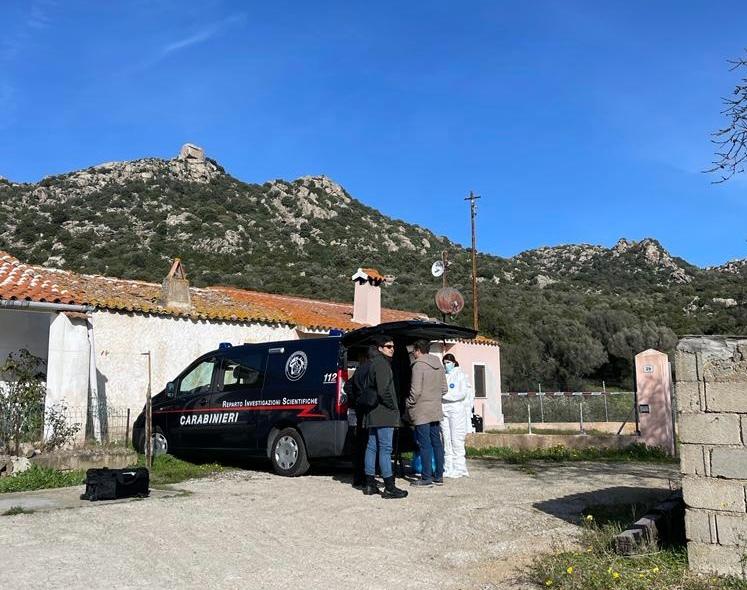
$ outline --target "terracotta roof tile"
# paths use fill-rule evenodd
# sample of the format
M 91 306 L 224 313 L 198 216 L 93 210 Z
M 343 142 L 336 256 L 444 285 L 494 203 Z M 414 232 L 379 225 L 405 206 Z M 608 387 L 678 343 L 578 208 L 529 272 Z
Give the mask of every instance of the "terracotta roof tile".
M 353 305 L 320 300 L 258 292 L 226 287 L 190 288 L 192 311 L 171 309 L 160 306 L 161 285 L 148 282 L 82 274 L 24 264 L 6 252 L 0 251 L 0 299 L 89 305 L 104 309 L 229 321 L 246 321 L 289 324 L 312 329 L 327 330 L 333 328 L 347 330 L 362 327 L 352 321 Z M 415 312 L 382 309 L 382 322 L 397 321 L 425 317 Z

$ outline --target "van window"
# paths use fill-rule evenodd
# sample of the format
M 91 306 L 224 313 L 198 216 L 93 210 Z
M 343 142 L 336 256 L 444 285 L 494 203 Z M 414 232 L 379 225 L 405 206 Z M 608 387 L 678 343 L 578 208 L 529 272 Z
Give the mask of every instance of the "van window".
M 218 389 L 225 392 L 235 391 L 249 389 L 258 389 L 262 387 L 264 379 L 265 359 L 266 355 L 263 350 L 262 352 L 243 352 L 239 355 L 231 355 L 232 358 L 224 358 L 222 375 L 219 380 Z
M 179 387 L 179 395 L 189 395 L 209 392 L 211 389 L 213 374 L 216 367 L 216 359 L 212 358 L 201 362 L 194 367 L 181 379 Z

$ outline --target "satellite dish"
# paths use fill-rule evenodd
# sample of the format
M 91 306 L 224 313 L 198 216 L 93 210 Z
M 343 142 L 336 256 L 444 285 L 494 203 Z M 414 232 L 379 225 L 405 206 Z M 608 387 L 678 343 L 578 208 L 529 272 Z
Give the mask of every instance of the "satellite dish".
M 432 276 L 437 278 L 442 276 L 444 272 L 444 262 L 439 260 L 433 263 L 431 269 Z
M 443 313 L 452 316 L 456 315 L 464 308 L 464 298 L 459 292 L 459 291 L 451 287 L 445 287 L 438 290 L 435 296 L 436 307 Z

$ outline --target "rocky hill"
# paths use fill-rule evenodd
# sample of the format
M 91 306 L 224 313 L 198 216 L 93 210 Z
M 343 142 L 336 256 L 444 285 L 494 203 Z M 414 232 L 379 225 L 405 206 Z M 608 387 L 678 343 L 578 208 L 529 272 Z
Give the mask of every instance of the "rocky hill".
M 183 258 L 194 285 L 221 284 L 340 300 L 351 299 L 349 277 L 358 266 L 374 266 L 396 278 L 383 294 L 387 306 L 419 310 L 437 316 L 432 297 L 440 282 L 429 275 L 430 264 L 447 248 L 452 263 L 449 281 L 470 299 L 468 250 L 424 228 L 385 216 L 355 199 L 333 180 L 320 175 L 251 185 L 234 178 L 194 146 L 185 146 L 176 158 L 107 163 L 29 184 L 0 179 L 0 246 L 27 262 L 122 277 L 160 281 L 174 255 Z M 629 358 L 637 347 L 672 347 L 676 334 L 706 332 L 746 332 L 744 277 L 747 262 L 738 260 L 717 268 L 701 269 L 671 255 L 654 239 L 632 242 L 622 238 L 612 249 L 589 245 L 568 245 L 531 250 L 509 259 L 482 254 L 478 258 L 482 331 L 504 342 L 504 388 L 524 388 L 543 380 L 548 386 L 578 386 L 585 378 L 624 382 L 629 378 Z M 468 322 L 472 312 L 468 307 L 456 321 Z

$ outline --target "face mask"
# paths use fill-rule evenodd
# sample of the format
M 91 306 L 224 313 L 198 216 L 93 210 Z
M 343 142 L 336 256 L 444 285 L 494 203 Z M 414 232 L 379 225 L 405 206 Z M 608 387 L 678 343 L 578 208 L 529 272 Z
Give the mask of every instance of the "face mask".
M 448 360 L 445 364 L 445 369 L 447 373 L 452 373 L 450 372 L 454 369 L 455 365 L 453 362 L 449 361 Z

